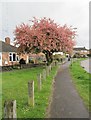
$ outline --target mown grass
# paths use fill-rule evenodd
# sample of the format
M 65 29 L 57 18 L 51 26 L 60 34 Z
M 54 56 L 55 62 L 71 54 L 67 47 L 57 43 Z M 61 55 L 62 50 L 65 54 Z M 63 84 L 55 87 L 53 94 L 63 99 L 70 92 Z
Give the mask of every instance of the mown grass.
M 91 89 L 89 89 L 91 84 L 91 78 L 90 80 L 91 74 L 87 73 L 81 66 L 80 64 L 81 60 L 82 60 L 84 59 L 80 59 L 72 63 L 72 65 L 70 65 L 70 69 L 72 77 L 73 77 L 73 81 L 76 87 L 76 89 L 77 89 L 79 94 L 83 100 L 83 101 L 87 108 L 88 109 L 91 111 L 90 98 Z
M 37 80 L 37 75 L 38 73 L 42 73 L 42 69 L 43 71 L 44 67 L 39 67 L 28 69 L 19 70 L 12 72 L 8 72 L 2 73 L 2 96 L 3 100 L 2 104 L 3 104 L 2 106 L 4 106 L 4 103 L 5 100 L 16 100 L 17 102 L 17 117 L 20 118 L 44 118 L 45 116 L 47 106 L 48 106 L 50 94 L 51 94 L 52 82 L 57 70 L 57 66 L 53 68 L 50 74 L 50 75 L 46 78 L 47 79 L 42 81 L 42 89 L 39 93 L 38 89 Z M 34 85 L 35 89 L 34 90 L 35 96 L 34 100 L 35 98 L 35 104 L 34 108 L 33 108 L 29 106 L 28 105 L 28 81 L 30 80 L 34 80 Z
M 2 74 L 0 74 L 0 108 L 2 108 Z M 0 120 L 2 117 L 2 109 L 0 109 Z

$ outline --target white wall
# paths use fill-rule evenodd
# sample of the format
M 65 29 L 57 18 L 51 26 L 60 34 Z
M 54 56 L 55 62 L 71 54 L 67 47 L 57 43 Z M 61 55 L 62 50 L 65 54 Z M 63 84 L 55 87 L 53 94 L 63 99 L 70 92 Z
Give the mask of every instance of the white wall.
M 0 52 L 0 66 L 2 66 L 2 52 Z

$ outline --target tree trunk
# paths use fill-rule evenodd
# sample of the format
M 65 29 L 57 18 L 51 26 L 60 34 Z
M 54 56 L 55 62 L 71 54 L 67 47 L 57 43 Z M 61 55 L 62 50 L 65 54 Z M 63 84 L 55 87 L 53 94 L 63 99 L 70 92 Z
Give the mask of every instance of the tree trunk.
M 53 58 L 52 57 L 52 53 L 49 51 L 45 51 L 44 53 L 46 57 L 47 63 L 48 66 L 51 62 L 52 64 Z

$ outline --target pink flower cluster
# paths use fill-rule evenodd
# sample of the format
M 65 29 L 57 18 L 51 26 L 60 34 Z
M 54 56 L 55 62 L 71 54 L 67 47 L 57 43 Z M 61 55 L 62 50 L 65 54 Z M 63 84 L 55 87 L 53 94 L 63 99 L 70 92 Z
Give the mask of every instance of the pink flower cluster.
M 15 42 L 21 46 L 26 46 L 31 50 L 33 50 L 33 48 L 37 48 L 41 51 L 47 50 L 49 51 L 53 51 L 57 50 L 55 51 L 71 52 L 73 48 L 73 47 L 75 44 L 75 40 L 76 32 L 71 27 L 67 27 L 67 25 L 61 26 L 54 22 L 54 20 L 48 19 L 45 17 L 41 19 L 38 19 L 34 17 L 34 19 L 32 21 L 32 25 L 24 24 L 24 23 L 16 27 L 15 31 L 14 32 L 15 38 L 16 36 Z M 23 49 L 26 47 L 22 47 Z

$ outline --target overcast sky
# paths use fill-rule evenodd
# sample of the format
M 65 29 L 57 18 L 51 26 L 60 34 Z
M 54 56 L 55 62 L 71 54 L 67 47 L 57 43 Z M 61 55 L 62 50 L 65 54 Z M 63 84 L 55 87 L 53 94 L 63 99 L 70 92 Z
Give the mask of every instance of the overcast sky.
M 14 28 L 15 30 L 16 25 L 18 25 L 24 22 L 25 23 L 29 23 L 29 20 L 33 18 L 34 16 L 39 18 L 43 17 L 47 17 L 53 19 L 54 19 L 55 22 L 61 25 L 67 24 L 68 26 L 72 25 L 72 26 L 77 28 L 77 32 L 78 36 L 77 35 L 76 40 L 77 46 L 86 46 L 84 47 L 89 48 L 89 1 L 87 0 L 79 2 L 68 2 L 64 0 L 65 1 L 55 2 L 51 2 L 53 1 L 47 2 L 23 2 L 24 0 L 20 2 L 1 2 L 0 7 L 1 9 L 2 7 L 2 11 L 0 11 L 0 16 L 0 20 L 2 20 L 2 23 L 0 23 L 0 27 L 2 24 L 2 28 L 0 28 L 0 34 L 3 34 L 0 37 L 0 39 L 4 40 L 5 37 L 8 36 L 13 40 L 14 35 L 13 34 Z

